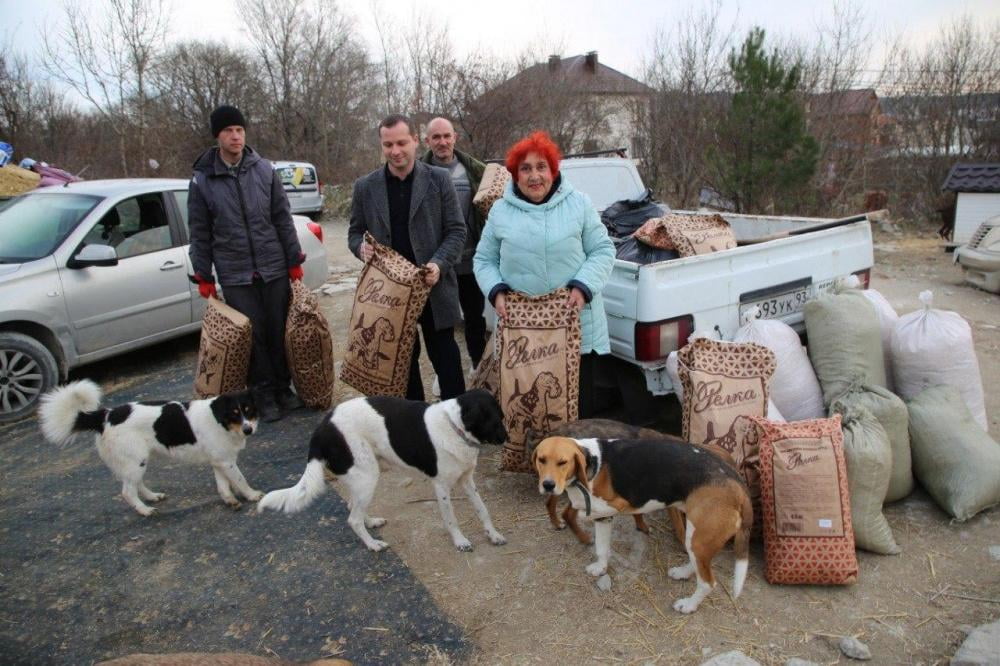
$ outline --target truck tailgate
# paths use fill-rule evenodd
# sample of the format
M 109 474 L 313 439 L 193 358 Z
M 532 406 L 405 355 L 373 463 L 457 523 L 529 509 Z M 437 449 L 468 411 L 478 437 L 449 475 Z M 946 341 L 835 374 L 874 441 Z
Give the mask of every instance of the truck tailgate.
M 615 355 L 631 360 L 635 359 L 634 340 L 636 323 L 660 321 L 688 315 L 694 316 L 694 330 L 713 331 L 724 339 L 730 339 L 739 325 L 740 305 L 747 307 L 753 302 L 764 302 L 781 310 L 772 315 L 801 330 L 801 303 L 830 285 L 835 278 L 872 268 L 873 260 L 871 230 L 867 219 L 831 228 L 744 246 L 714 254 L 691 257 L 642 266 L 618 260 L 603 293 L 608 320 L 612 351 Z M 771 295 L 793 294 L 783 302 Z

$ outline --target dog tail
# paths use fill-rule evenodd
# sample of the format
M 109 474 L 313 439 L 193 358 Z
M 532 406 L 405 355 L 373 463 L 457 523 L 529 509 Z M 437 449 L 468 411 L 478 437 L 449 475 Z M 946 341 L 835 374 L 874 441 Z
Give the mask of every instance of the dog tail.
M 732 598 L 737 598 L 740 594 L 744 585 L 747 573 L 750 536 L 753 523 L 753 515 L 752 506 L 748 495 L 744 492 L 741 497 L 739 524 L 734 539 L 734 554 L 735 560 Z
M 42 432 L 46 439 L 55 444 L 62 445 L 71 442 L 77 434 L 87 431 L 103 432 L 107 410 L 99 408 L 102 396 L 100 388 L 91 380 L 79 380 L 53 390 L 42 397 L 39 412 L 39 418 Z
M 296 513 L 306 508 L 317 498 L 324 493 L 326 486 L 324 475 L 324 461 L 314 458 L 309 461 L 302 477 L 296 485 L 292 487 L 269 492 L 258 502 L 257 507 L 258 512 L 262 512 L 266 509 L 271 509 L 288 513 Z

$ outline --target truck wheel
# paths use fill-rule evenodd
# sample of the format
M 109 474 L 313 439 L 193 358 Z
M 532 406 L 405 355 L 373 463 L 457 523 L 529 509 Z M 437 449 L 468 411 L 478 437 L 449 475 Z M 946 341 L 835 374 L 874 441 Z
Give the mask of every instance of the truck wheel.
M 42 395 L 56 385 L 58 378 L 57 364 L 52 354 L 42 343 L 31 337 L 20 333 L 4 332 L 0 334 L 0 423 L 8 423 L 25 417 L 34 412 Z

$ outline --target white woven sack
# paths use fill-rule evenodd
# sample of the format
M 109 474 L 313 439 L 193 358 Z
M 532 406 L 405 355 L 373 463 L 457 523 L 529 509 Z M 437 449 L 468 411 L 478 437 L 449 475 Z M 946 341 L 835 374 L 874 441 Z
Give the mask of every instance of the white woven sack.
M 777 365 L 770 383 L 770 400 L 790 422 L 826 417 L 826 413 L 821 389 L 807 353 L 794 329 L 779 320 L 758 319 L 760 309 L 755 307 L 748 312 L 743 324 L 734 337 L 734 342 L 752 342 L 765 346 L 774 353 Z M 771 417 L 769 408 L 769 420 L 776 420 Z
M 969 325 L 957 312 L 932 309 L 932 291 L 922 291 L 919 295 L 923 308 L 900 317 L 893 329 L 891 344 L 896 394 L 908 402 L 927 388 L 939 385 L 949 385 L 958 389 L 973 418 L 984 430 L 988 431 L 981 376 Z
M 673 351 L 668 356 L 666 363 L 666 370 L 674 389 L 679 402 L 683 403 L 683 386 L 679 377 L 678 364 L 679 362 L 677 352 Z M 768 420 L 776 422 L 788 422 L 769 395 L 767 410 L 767 416 Z M 706 335 L 695 335 L 690 336 L 689 340 L 698 337 L 711 337 Z M 773 379 L 771 385 L 773 388 Z
M 873 289 L 868 289 L 861 292 L 872 304 L 875 308 L 880 325 L 883 345 L 885 370 L 888 386 L 889 391 L 894 391 L 894 385 L 892 365 L 891 340 L 892 332 L 899 316 L 892 306 L 881 293 Z

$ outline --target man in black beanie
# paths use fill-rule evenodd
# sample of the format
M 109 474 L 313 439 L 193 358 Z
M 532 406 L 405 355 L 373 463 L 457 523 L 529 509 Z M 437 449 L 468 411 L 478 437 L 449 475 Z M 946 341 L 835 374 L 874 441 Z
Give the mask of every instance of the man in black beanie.
M 302 406 L 301 400 L 292 392 L 284 345 L 285 325 L 290 298 L 290 281 L 302 279 L 304 255 L 301 251 L 284 188 L 272 165 L 245 144 L 245 118 L 238 108 L 226 105 L 215 108 L 210 117 L 210 127 L 218 144 L 201 155 L 194 164 L 194 174 L 189 186 L 188 207 L 191 261 L 195 272 L 192 277 L 203 297 L 217 296 L 213 271 L 224 289 L 226 303 L 247 316 L 252 324 L 252 349 L 248 381 L 261 416 L 266 421 L 277 421 L 286 412 Z

